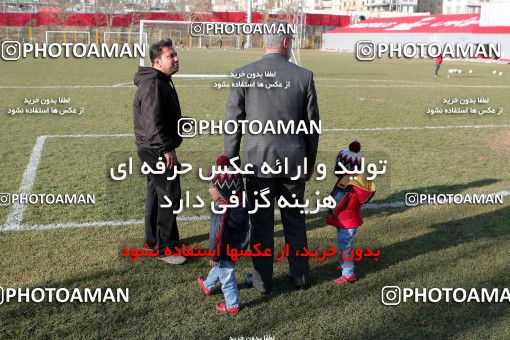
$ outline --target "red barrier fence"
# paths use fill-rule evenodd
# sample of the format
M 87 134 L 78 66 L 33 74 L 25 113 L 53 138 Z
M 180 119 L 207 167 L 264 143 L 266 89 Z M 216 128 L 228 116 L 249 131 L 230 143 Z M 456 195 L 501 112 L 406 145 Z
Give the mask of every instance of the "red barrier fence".
M 125 27 L 133 25 L 138 25 L 140 20 L 165 20 L 186 21 L 190 18 L 180 13 L 158 12 L 136 12 L 125 14 L 109 14 L 87 13 L 78 14 L 46 11 L 47 12 L 29 13 L 0 13 L 0 26 L 83 26 L 102 26 Z M 349 25 L 351 20 L 350 16 L 318 14 L 306 14 L 306 25 L 310 26 L 336 26 L 340 27 Z M 193 21 L 218 22 L 235 22 L 242 23 L 246 22 L 246 12 L 212 12 L 193 16 Z M 264 22 L 265 16 L 260 13 L 252 13 L 252 22 L 257 23 Z M 286 19 L 287 15 L 270 15 L 271 18 L 277 18 Z

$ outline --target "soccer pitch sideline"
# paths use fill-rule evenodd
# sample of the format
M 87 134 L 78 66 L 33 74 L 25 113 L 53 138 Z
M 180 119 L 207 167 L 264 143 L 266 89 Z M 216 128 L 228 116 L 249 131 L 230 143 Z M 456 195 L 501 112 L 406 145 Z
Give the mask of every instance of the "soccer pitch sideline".
M 377 261 L 367 258 L 357 263 L 358 282 L 342 288 L 331 281 L 337 277 L 335 258 L 311 262 L 312 288 L 295 292 L 286 281 L 287 264 L 276 262 L 274 295 L 265 299 L 242 283 L 242 276 L 251 270 L 251 259 L 240 259 L 237 270 L 243 310 L 236 317 L 215 314 L 214 304 L 222 301 L 221 293 L 204 299 L 195 278 L 208 272 L 207 259 L 191 259 L 184 266 L 172 267 L 150 258 L 132 262 L 120 256 L 123 247 L 140 247 L 143 237 L 142 219 L 145 193 L 145 179 L 138 171 L 121 182 L 110 180 L 110 169 L 132 157 L 139 166 L 135 152 L 132 121 L 133 76 L 138 60 L 109 60 L 39 59 L 0 63 L 2 105 L 0 154 L 2 161 L 0 187 L 1 193 L 72 194 L 95 194 L 96 204 L 0 206 L 0 287 L 129 288 L 130 303 L 10 303 L 0 305 L 0 338 L 53 337 L 99 338 L 156 337 L 184 339 L 274 336 L 278 339 L 304 338 L 327 339 L 372 337 L 417 338 L 510 338 L 510 309 L 508 303 L 445 302 L 433 303 L 410 302 L 388 307 L 381 302 L 383 286 L 442 288 L 509 288 L 510 208 L 507 195 L 510 188 L 510 133 L 509 104 L 510 74 L 508 66 L 444 61 L 438 78 L 433 77 L 434 61 L 428 59 L 357 62 L 352 55 L 302 50 L 302 65 L 314 71 L 322 123 L 318 160 L 330 169 L 338 151 L 355 139 L 361 141 L 363 154 L 369 161 L 388 160 L 387 172 L 376 179 L 377 190 L 356 240 L 356 247 L 378 249 L 382 252 Z M 229 89 L 214 89 L 214 79 L 174 79 L 184 115 L 199 119 L 222 120 Z M 182 71 L 226 73 L 261 55 L 263 50 L 205 50 L 195 51 L 178 50 Z M 201 136 L 185 139 L 178 151 L 179 160 L 206 169 L 222 151 L 222 136 Z M 505 203 L 481 205 L 457 204 L 405 206 L 405 193 L 448 194 L 503 194 Z M 179 227 L 183 243 L 206 246 L 208 237 L 207 208 L 184 212 Z M 326 225 L 324 212 L 306 217 L 311 249 L 325 249 L 334 243 L 334 229 Z M 8 113 L 10 108 L 31 107 L 35 99 L 66 99 L 54 105 L 58 110 L 83 108 L 83 114 Z M 484 98 L 485 102 L 468 106 L 486 114 L 427 114 L 427 109 L 461 107 L 461 100 Z M 207 199 L 207 184 L 199 180 L 195 172 L 182 178 L 182 190 Z M 328 194 L 335 180 L 330 172 L 324 181 L 313 180 L 307 184 L 307 198 L 313 198 L 315 191 Z M 275 246 L 285 242 L 278 215 Z M 449 68 L 461 69 L 463 73 L 448 73 Z

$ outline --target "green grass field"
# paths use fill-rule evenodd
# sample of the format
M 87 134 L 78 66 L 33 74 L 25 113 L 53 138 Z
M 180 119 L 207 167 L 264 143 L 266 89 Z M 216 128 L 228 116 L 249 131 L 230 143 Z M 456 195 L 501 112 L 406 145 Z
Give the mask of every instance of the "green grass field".
M 361 141 L 363 153 L 369 161 L 388 159 L 388 172 L 376 179 L 375 209 L 365 210 L 365 221 L 356 239 L 356 246 L 382 250 L 378 261 L 369 258 L 357 263 L 358 282 L 347 287 L 334 285 L 336 260 L 311 261 L 312 288 L 295 292 L 286 280 L 287 262 L 276 262 L 274 275 L 275 291 L 268 299 L 242 283 L 242 276 L 252 270 L 250 259 L 240 259 L 237 270 L 242 308 L 239 316 L 217 315 L 213 305 L 222 301 L 221 292 L 205 299 L 195 279 L 209 270 L 207 259 L 195 258 L 180 266 L 170 266 L 151 258 L 132 262 L 120 256 L 123 247 L 141 247 L 143 240 L 143 211 L 145 196 L 145 177 L 137 172 L 121 183 L 109 179 L 109 169 L 131 157 L 137 160 L 133 136 L 132 101 L 135 89 L 131 84 L 138 60 L 108 60 L 42 59 L 0 63 L 1 86 L 0 147 L 1 170 L 0 193 L 19 193 L 27 166 L 33 177 L 32 193 L 95 193 L 96 205 L 28 205 L 14 231 L 0 232 L 0 287 L 129 287 L 129 304 L 18 303 L 0 304 L 0 338 L 115 338 L 222 339 L 271 335 L 279 339 L 437 338 L 470 339 L 510 339 L 510 303 L 406 303 L 395 307 L 381 304 L 381 290 L 383 286 L 416 287 L 510 288 L 510 206 L 507 195 L 503 205 L 434 205 L 389 207 L 385 203 L 404 202 L 405 192 L 467 194 L 495 193 L 510 190 L 510 71 L 507 66 L 444 61 L 439 78 L 433 78 L 433 60 L 381 60 L 359 63 L 351 55 L 302 50 L 302 65 L 314 71 L 322 123 L 318 160 L 330 168 L 338 151 L 354 139 Z M 214 80 L 186 79 L 174 79 L 184 115 L 200 119 L 223 119 L 228 89 L 213 89 Z M 211 49 L 196 55 L 181 50 L 181 69 L 226 73 L 260 56 L 263 50 L 225 51 Z M 207 168 L 222 151 L 222 136 L 201 136 L 185 140 L 178 150 L 179 161 Z M 444 107 L 443 98 L 473 98 L 488 97 L 490 102 L 477 108 L 503 108 L 501 115 L 426 115 L 427 108 Z M 23 99 L 70 97 L 70 106 L 86 109 L 82 115 L 26 114 L 8 115 L 9 108 L 27 107 Z M 335 229 L 325 224 L 325 213 L 307 217 L 309 247 L 323 250 L 335 241 Z M 209 221 L 181 221 L 179 227 L 183 243 L 207 246 Z M 181 179 L 183 189 L 207 198 L 207 185 L 198 179 L 195 171 Z M 306 194 L 312 199 L 314 192 L 328 193 L 333 185 L 332 173 L 324 181 L 309 181 Z M 29 161 L 39 136 L 45 136 L 37 169 L 30 170 Z M 5 231 L 12 208 L 0 206 L 0 231 Z M 280 217 L 276 216 L 276 245 L 284 242 Z M 208 214 L 207 209 L 185 211 L 186 216 Z M 461 68 L 464 73 L 448 76 L 447 68 Z M 120 225 L 103 226 L 106 221 Z M 500 77 L 491 71 L 504 72 Z

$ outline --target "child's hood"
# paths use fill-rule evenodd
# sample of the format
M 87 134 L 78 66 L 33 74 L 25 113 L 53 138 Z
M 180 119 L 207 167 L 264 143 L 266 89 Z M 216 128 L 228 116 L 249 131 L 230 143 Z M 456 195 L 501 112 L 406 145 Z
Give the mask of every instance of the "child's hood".
M 344 176 L 339 183 L 339 187 L 343 188 L 348 186 L 352 186 L 353 190 L 356 194 L 358 199 L 361 203 L 365 203 L 369 201 L 376 191 L 374 182 L 366 179 L 364 175 L 358 175 L 351 179 L 350 176 Z

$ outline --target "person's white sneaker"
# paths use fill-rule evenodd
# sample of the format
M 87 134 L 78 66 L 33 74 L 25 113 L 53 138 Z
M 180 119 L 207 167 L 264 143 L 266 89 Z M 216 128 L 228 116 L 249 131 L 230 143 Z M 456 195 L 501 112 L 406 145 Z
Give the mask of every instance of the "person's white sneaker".
M 159 259 L 169 264 L 175 265 L 179 265 L 184 263 L 186 260 L 187 259 L 183 256 L 168 256 L 164 257 L 159 257 Z

